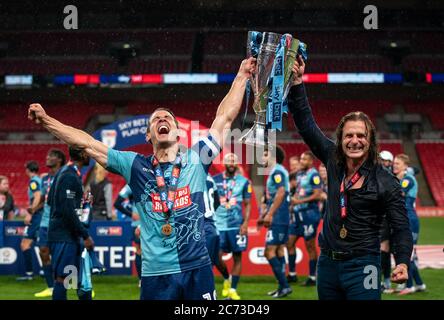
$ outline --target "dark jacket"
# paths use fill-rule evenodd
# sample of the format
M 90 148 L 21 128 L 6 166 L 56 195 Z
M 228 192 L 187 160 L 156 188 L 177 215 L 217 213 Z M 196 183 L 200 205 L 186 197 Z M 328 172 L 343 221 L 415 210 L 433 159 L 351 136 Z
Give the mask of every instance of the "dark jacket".
M 78 214 L 81 207 L 83 195 L 83 190 L 81 178 L 74 167 L 69 164 L 60 169 L 55 177 L 48 196 L 48 203 L 51 207 L 50 216 L 50 220 L 48 232 L 48 241 L 74 242 L 78 242 L 81 238 L 86 239 L 89 235 L 88 231 L 80 221 Z

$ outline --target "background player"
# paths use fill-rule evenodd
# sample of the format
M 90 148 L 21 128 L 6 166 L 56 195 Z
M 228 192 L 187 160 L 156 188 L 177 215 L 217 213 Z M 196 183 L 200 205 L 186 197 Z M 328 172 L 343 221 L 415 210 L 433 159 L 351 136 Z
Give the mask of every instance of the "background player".
M 48 241 L 50 249 L 52 267 L 55 280 L 53 294 L 52 296 L 53 300 L 67 300 L 67 287 L 64 282 L 66 277 L 75 270 L 80 275 L 80 258 L 81 252 L 80 239 L 84 239 L 84 246 L 89 250 L 93 249 L 94 243 L 89 234 L 88 230 L 80 220 L 79 215 L 82 211 L 83 189 L 81 175 L 80 171 L 82 167 L 87 166 L 90 160 L 85 151 L 71 147 L 70 146 L 69 153 L 71 161 L 58 172 L 53 181 L 48 198 L 48 203 L 51 209 L 48 236 Z M 80 290 L 77 291 L 80 300 L 92 300 L 91 293 L 87 294 L 80 294 Z M 73 285 L 78 285 L 75 279 Z
M 293 292 L 285 276 L 285 249 L 288 239 L 289 219 L 289 177 L 288 172 L 282 165 L 285 157 L 285 153 L 281 147 L 277 146 L 275 155 L 269 150 L 263 152 L 262 162 L 264 167 L 270 169 L 266 185 L 267 211 L 258 219 L 258 224 L 269 228 L 266 235 L 266 242 L 265 255 L 278 282 L 278 288 L 268 294 L 275 298 L 284 297 Z
M 390 232 L 389 224 L 386 217 L 384 217 L 382 223 L 380 232 L 381 267 L 381 271 L 383 278 L 382 288 L 382 292 L 388 294 L 395 292 L 391 287 L 391 267 L 390 236 L 391 230 Z M 393 162 L 394 158 L 392 152 L 384 150 L 379 153 L 379 161 L 385 169 L 391 173 L 393 173 Z M 401 284 L 397 286 L 400 288 L 404 288 L 405 284 Z
M 393 164 L 393 171 L 394 173 L 400 181 L 403 193 L 405 197 L 405 202 L 414 244 L 416 246 L 419 236 L 419 231 L 420 227 L 419 223 L 419 219 L 416 212 L 416 199 L 418 191 L 418 184 L 415 177 L 412 174 L 407 172 L 410 162 L 408 155 L 404 154 L 398 154 L 395 158 Z M 411 261 L 409 269 L 409 276 L 407 281 L 406 288 L 400 291 L 400 295 L 410 294 L 416 291 L 426 291 L 426 286 L 420 276 L 418 266 L 418 260 L 415 247 L 414 247 Z M 412 285 L 414 280 L 416 284 L 416 287 Z
M 37 161 L 28 161 L 25 166 L 26 175 L 30 178 L 28 188 L 28 194 L 30 206 L 27 210 L 27 213 L 25 219 L 25 229 L 21 243 L 21 249 L 23 254 L 25 267 L 25 276 L 17 278 L 18 281 L 32 280 L 33 278 L 32 246 L 34 241 L 37 240 L 42 214 L 43 208 L 41 201 L 42 191 L 42 183 L 41 179 L 38 175 L 39 167 Z
M 34 296 L 39 298 L 44 297 L 51 297 L 52 295 L 54 280 L 48 243 L 48 229 L 50 217 L 50 207 L 48 203 L 48 197 L 49 191 L 55 176 L 62 166 L 64 166 L 66 162 L 65 154 L 60 149 L 50 149 L 46 158 L 46 167 L 49 168 L 49 172 L 42 177 L 42 195 L 41 200 L 43 203 L 43 210 L 37 243 L 41 260 L 45 279 L 48 287 L 42 291 L 35 294 Z
M 300 157 L 298 156 L 293 156 L 289 158 L 289 174 L 296 173 L 300 170 Z
M 208 173 L 206 182 L 207 188 L 205 204 L 204 225 L 204 229 L 206 242 L 206 246 L 213 266 L 217 266 L 219 263 L 219 258 L 220 242 L 219 233 L 216 227 L 214 219 L 215 210 L 219 207 L 220 203 L 219 197 L 216 184 L 213 178 Z
M 328 190 L 328 180 L 327 171 L 325 165 L 321 163 L 318 168 L 319 175 L 321 179 L 322 185 L 321 201 L 319 203 L 319 207 L 321 215 L 322 219 L 326 211 L 327 200 Z
M 319 209 L 319 201 L 321 200 L 322 188 L 321 180 L 318 172 L 313 166 L 314 156 L 311 151 L 305 151 L 300 158 L 300 168 L 301 166 L 299 181 L 295 195 L 291 200 L 291 204 L 295 206 L 296 216 L 303 229 L 303 234 L 307 251 L 309 256 L 309 276 L 304 284 L 307 286 L 314 286 L 316 283 L 316 267 L 317 261 L 316 240 L 317 230 L 321 217 Z
M 290 216 L 289 235 L 287 244 L 288 260 L 289 271 L 287 277 L 287 281 L 296 283 L 298 281 L 296 269 L 297 251 L 295 246 L 298 239 L 303 236 L 303 229 L 301 223 L 298 223 L 300 219 L 296 219 L 294 208 L 290 203 Z M 300 176 L 298 171 L 295 171 L 289 174 L 290 186 L 290 199 L 295 195 L 299 181 Z M 299 170 L 299 161 L 298 159 L 296 168 Z
M 248 224 L 250 216 L 251 206 L 250 201 L 252 190 L 251 184 L 248 179 L 241 175 L 238 166 L 238 158 L 234 153 L 229 153 L 224 156 L 225 171 L 218 175 L 214 176 L 220 201 L 220 205 L 216 211 L 216 226 L 220 234 L 220 242 L 219 261 L 218 268 L 224 276 L 224 284 L 222 293 L 222 297 L 227 297 L 233 300 L 239 300 L 240 298 L 236 291 L 240 277 L 242 265 L 242 252 L 247 249 L 248 241 Z M 229 253 L 232 252 L 234 262 L 230 278 L 228 274 L 226 265 L 222 258 L 223 253 Z

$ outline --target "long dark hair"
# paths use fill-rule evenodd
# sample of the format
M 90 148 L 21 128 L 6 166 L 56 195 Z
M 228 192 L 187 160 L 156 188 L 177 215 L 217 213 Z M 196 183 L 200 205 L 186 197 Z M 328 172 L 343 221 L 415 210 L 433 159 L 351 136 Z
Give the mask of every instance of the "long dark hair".
M 365 123 L 366 129 L 366 134 L 370 144 L 368 152 L 368 159 L 375 163 L 377 162 L 378 152 L 378 145 L 376 137 L 376 131 L 375 127 L 369 117 L 364 113 L 359 111 L 349 113 L 343 117 L 340 121 L 338 126 L 336 130 L 336 160 L 339 165 L 346 165 L 346 158 L 344 152 L 342 148 L 343 130 L 346 122 L 351 121 L 361 121 Z

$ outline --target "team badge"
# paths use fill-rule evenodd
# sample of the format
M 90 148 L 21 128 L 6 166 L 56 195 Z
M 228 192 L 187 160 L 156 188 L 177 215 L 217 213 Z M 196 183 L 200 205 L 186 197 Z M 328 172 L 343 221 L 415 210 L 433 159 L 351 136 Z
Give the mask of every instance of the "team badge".
M 37 190 L 37 183 L 35 182 L 31 182 L 30 187 L 31 190 L 33 191 Z
M 282 178 L 280 174 L 278 174 L 274 176 L 274 180 L 276 183 L 280 183 L 282 180 Z
M 248 186 L 247 192 L 249 193 L 252 193 L 252 187 L 250 183 Z
M 313 181 L 315 185 L 319 185 L 320 183 L 320 177 L 319 176 L 315 176 L 313 179 Z

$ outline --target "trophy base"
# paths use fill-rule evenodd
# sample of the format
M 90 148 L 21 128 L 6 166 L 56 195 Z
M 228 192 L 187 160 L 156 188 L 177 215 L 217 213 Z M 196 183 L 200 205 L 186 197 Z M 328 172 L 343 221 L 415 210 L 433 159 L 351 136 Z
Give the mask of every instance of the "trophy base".
M 256 122 L 255 123 L 251 129 L 243 136 L 239 139 L 239 143 L 240 142 L 247 145 L 265 147 L 270 147 L 268 142 L 268 136 L 265 124 Z

